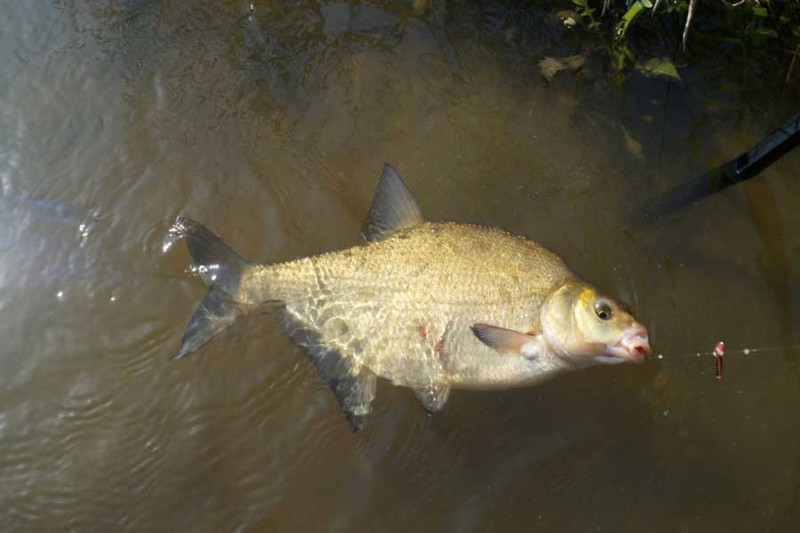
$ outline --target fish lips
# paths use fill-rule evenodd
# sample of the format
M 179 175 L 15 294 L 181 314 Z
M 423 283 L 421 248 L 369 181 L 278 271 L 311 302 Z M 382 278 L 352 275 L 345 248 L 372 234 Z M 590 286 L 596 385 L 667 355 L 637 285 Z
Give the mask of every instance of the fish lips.
M 630 362 L 641 363 L 652 353 L 646 329 L 639 324 L 635 324 L 626 330 L 618 342 L 612 345 L 607 345 L 606 350 L 606 354 L 611 357 L 606 358 L 602 358 L 601 362 Z

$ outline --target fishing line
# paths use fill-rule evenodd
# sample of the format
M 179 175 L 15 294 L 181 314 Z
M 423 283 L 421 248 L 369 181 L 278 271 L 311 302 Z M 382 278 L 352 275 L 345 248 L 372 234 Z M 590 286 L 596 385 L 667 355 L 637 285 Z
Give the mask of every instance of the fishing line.
M 800 348 L 800 344 L 785 345 L 764 347 L 748 348 L 743 348 L 736 350 L 727 351 L 724 342 L 719 341 L 712 352 L 695 352 L 695 357 L 699 358 L 704 355 L 713 355 L 715 364 L 715 374 L 717 380 L 723 380 L 724 355 L 739 355 L 748 356 L 755 353 L 762 352 L 788 351 Z M 677 358 L 688 358 L 692 354 L 679 354 Z M 655 357 L 660 360 L 664 359 L 664 354 L 659 354 Z
M 725 350 L 725 354 L 726 356 L 734 354 L 747 356 L 759 352 L 782 351 L 795 350 L 800 349 L 800 344 L 795 344 L 791 345 L 786 345 L 766 347 L 748 348 L 747 347 L 736 350 Z M 670 355 L 658 354 L 656 357 L 661 360 L 671 357 L 676 357 L 680 358 L 693 356 L 698 357 L 705 355 L 714 355 L 714 351 L 704 351 L 702 352 L 686 353 L 674 355 L 675 356 Z

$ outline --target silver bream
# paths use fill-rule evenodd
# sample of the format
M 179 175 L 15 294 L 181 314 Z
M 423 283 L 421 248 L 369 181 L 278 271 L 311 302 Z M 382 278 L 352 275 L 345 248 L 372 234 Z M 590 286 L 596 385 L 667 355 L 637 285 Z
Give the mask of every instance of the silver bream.
M 177 359 L 193 352 L 247 311 L 269 303 L 280 317 L 286 333 L 305 351 L 335 395 L 354 430 L 362 429 L 375 395 L 377 376 L 413 390 L 427 411 L 441 410 L 453 388 L 480 390 L 503 389 L 540 383 L 566 371 L 598 364 L 642 361 L 651 351 L 646 330 L 624 306 L 576 276 L 558 256 L 533 241 L 500 230 L 464 224 L 428 222 L 397 172 L 388 163 L 384 168 L 364 229 L 365 245 L 277 264 L 248 264 L 201 224 L 180 216 L 172 230 L 185 238 L 197 272 L 211 288 L 187 326 Z

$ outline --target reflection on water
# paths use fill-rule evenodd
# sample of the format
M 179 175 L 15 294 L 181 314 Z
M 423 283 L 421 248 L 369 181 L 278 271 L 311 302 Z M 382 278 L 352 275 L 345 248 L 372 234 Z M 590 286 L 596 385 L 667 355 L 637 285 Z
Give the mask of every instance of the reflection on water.
M 800 521 L 800 424 L 792 412 L 800 397 L 796 349 L 727 357 L 725 381 L 715 382 L 711 357 L 696 357 L 722 338 L 732 349 L 796 344 L 800 258 L 798 157 L 792 154 L 754 182 L 654 224 L 631 223 L 629 216 L 647 198 L 745 149 L 786 116 L 752 113 L 747 100 L 706 103 L 701 75 L 685 86 L 633 75 L 617 91 L 591 56 L 579 75 L 562 71 L 547 85 L 536 71 L 539 58 L 579 53 L 577 35 L 566 31 L 554 15 L 529 7 L 516 13 L 501 2 L 281 2 L 75 1 L 8 2 L 0 30 L 0 221 L 0 339 L 0 469 L 3 530 L 334 530 L 395 529 L 448 530 L 794 530 Z M 189 257 L 181 245 L 162 250 L 167 229 L 180 212 L 201 220 L 249 259 L 273 262 L 354 244 L 383 161 L 396 163 L 430 217 L 498 225 L 533 237 L 562 254 L 580 272 L 633 304 L 665 358 L 643 366 L 592 369 L 534 388 L 494 393 L 454 392 L 443 414 L 424 415 L 410 391 L 381 384 L 368 431 L 353 436 L 313 369 L 267 315 L 248 316 L 189 360 L 168 362 L 205 287 L 185 273 Z

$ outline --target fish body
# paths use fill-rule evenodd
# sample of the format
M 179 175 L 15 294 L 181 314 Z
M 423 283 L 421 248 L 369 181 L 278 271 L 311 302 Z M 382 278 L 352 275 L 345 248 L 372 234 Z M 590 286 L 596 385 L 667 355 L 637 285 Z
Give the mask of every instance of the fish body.
M 188 355 L 252 307 L 272 303 L 288 335 L 305 351 L 335 394 L 354 429 L 362 428 L 374 397 L 376 377 L 413 389 L 428 411 L 442 409 L 452 389 L 503 389 L 542 382 L 564 371 L 600 363 L 641 360 L 650 351 L 646 331 L 621 304 L 603 296 L 576 275 L 560 257 L 532 240 L 496 229 L 465 224 L 428 222 L 395 170 L 386 165 L 364 231 L 367 244 L 278 264 L 255 265 L 247 263 L 198 223 L 180 217 L 175 229 L 186 237 L 198 272 L 212 287 L 190 323 L 178 356 Z M 608 317 L 600 319 L 598 302 Z
M 470 328 L 477 323 L 499 324 L 525 332 L 538 327 L 539 311 L 547 296 L 566 281 L 576 277 L 559 257 L 532 241 L 499 230 L 469 225 L 427 222 L 416 227 L 398 231 L 387 238 L 361 246 L 281 264 L 252 267 L 244 276 L 236 299 L 254 304 L 273 299 L 284 303 L 283 314 L 290 326 L 319 333 L 325 346 L 334 348 L 357 367 L 366 369 L 403 387 L 422 388 L 436 381 L 463 388 L 505 388 L 530 382 L 537 376 L 533 369 L 516 364 L 523 361 L 500 354 L 476 339 Z

